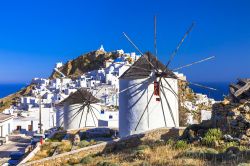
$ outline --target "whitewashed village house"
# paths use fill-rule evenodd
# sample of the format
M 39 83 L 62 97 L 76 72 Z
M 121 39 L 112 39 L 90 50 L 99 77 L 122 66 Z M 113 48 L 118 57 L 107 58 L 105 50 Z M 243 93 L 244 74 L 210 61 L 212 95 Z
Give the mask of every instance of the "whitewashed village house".
M 6 137 L 12 132 L 13 128 L 13 117 L 15 116 L 11 115 L 0 113 L 0 138 L 2 137 Z

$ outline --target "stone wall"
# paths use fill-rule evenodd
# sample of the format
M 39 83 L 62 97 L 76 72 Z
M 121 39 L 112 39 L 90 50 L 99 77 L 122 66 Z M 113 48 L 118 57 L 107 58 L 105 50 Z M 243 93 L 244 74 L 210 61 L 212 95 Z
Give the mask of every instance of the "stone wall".
M 81 158 L 89 154 L 94 154 L 100 152 L 110 152 L 118 148 L 123 148 L 121 147 L 127 148 L 136 146 L 140 144 L 143 140 L 148 139 L 158 140 L 161 139 L 166 140 L 170 138 L 175 139 L 173 138 L 178 138 L 183 133 L 184 129 L 185 128 L 159 128 L 161 129 L 157 129 L 140 134 L 134 135 L 120 139 L 102 143 L 95 145 L 83 148 L 69 152 L 61 154 L 51 157 L 45 158 L 41 160 L 34 161 L 23 164 L 19 164 L 21 165 L 34 166 L 59 166 L 63 164 L 61 163 L 65 163 L 71 158 Z

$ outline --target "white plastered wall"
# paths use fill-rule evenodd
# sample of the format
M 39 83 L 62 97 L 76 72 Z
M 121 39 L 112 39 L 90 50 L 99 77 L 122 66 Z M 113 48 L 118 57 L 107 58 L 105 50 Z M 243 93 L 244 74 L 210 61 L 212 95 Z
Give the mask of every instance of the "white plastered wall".
M 156 128 L 165 127 L 164 117 L 163 114 L 163 110 L 165 115 L 166 121 L 166 127 L 179 127 L 178 97 L 175 95 L 178 95 L 178 84 L 176 79 L 168 78 L 162 79 L 162 83 L 165 88 L 163 89 L 166 97 L 169 103 L 169 108 L 163 93 L 160 93 L 162 105 L 160 101 L 156 101 L 157 96 L 153 95 L 153 96 L 136 130 L 135 129 L 141 117 L 154 90 L 154 78 L 148 78 L 144 79 L 140 79 L 132 80 L 120 79 L 120 83 L 119 106 L 119 132 L 121 137 L 139 133 Z M 170 111 L 171 110 L 173 115 L 174 121 L 173 120 Z M 124 91 L 122 90 L 129 88 L 128 90 Z M 174 91 L 173 93 L 170 91 Z M 163 104 L 163 109 L 162 108 Z
M 79 129 L 79 125 L 80 123 L 80 128 L 87 127 L 97 127 L 98 123 L 99 116 L 99 112 L 101 109 L 99 105 L 93 104 L 91 105 L 97 109 L 93 109 L 93 117 L 90 111 L 89 112 L 87 115 L 87 107 L 84 108 L 79 111 L 79 109 L 82 106 L 79 104 L 75 104 L 71 105 L 65 104 L 64 107 L 64 122 L 63 120 L 64 126 L 63 124 L 65 130 L 74 129 Z M 85 120 L 86 122 L 86 127 L 85 124 Z M 78 111 L 80 112 L 78 113 L 77 113 Z M 97 118 L 95 116 L 96 114 Z M 82 121 L 81 119 L 82 116 Z

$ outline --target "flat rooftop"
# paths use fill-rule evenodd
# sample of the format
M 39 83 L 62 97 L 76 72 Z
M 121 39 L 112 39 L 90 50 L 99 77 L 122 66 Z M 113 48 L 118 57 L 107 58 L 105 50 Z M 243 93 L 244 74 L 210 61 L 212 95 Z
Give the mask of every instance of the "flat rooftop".
M 14 117 L 13 116 L 13 115 L 6 114 L 0 113 L 0 123 L 4 122 Z

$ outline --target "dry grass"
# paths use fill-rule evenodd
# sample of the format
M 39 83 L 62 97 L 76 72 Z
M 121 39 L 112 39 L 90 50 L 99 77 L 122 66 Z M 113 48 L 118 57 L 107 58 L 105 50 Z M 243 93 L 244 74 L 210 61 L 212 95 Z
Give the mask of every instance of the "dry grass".
M 71 142 L 67 140 L 63 140 L 59 146 L 56 148 L 58 149 L 56 149 L 59 154 L 61 153 L 68 152 L 70 151 L 72 147 L 72 143 Z
M 84 165 L 93 166 L 97 165 L 100 166 L 108 165 L 109 166 L 118 166 L 116 165 L 123 166 L 163 166 L 190 166 L 223 165 L 227 165 L 231 162 L 231 165 L 237 165 L 240 161 L 234 162 L 236 161 L 227 161 L 229 160 L 218 161 L 213 159 L 215 158 L 209 159 L 206 157 L 208 153 L 215 156 L 219 152 L 214 149 L 199 145 L 188 145 L 184 148 L 178 149 L 174 141 L 170 143 L 169 142 L 149 140 L 144 140 L 140 146 L 134 147 L 123 148 L 107 153 L 103 153 L 95 154 L 91 156 L 92 159 L 87 162 L 85 161 Z M 245 156 L 241 162 L 249 162 L 250 160 Z M 191 153 L 189 152 L 195 152 L 194 155 L 186 155 Z
M 107 146 L 104 151 L 94 154 L 88 155 L 85 153 L 70 157 L 60 161 L 60 164 L 65 165 L 71 165 L 78 164 L 76 165 L 103 166 L 125 166 L 129 165 L 134 166 L 180 166 L 187 165 L 191 166 L 212 165 L 238 165 L 239 163 L 250 162 L 250 151 L 249 147 L 237 145 L 231 143 L 226 144 L 224 143 L 217 146 L 210 146 L 202 144 L 202 142 L 198 142 L 191 144 L 187 144 L 186 141 L 180 140 L 179 141 L 162 137 L 162 139 L 156 139 L 156 136 L 153 134 L 138 139 L 127 141 L 121 141 L 113 146 Z M 66 152 L 71 150 L 72 145 L 70 141 L 63 140 L 57 148 L 56 152 L 57 151 L 60 153 Z M 46 148 L 44 147 L 37 155 L 33 160 L 46 157 L 47 152 L 45 152 Z M 224 151 L 228 148 L 233 146 L 235 148 L 239 148 L 239 153 L 229 153 Z M 214 136 L 218 132 L 212 132 Z
M 53 154 L 57 146 L 58 145 L 50 142 L 46 142 L 41 146 L 41 150 L 33 157 L 31 161 L 42 159 L 50 156 Z
M 161 146 L 153 148 L 148 148 L 143 150 L 129 149 L 121 151 L 121 152 L 109 154 L 104 154 L 95 156 L 93 162 L 92 162 L 86 165 L 90 166 L 94 166 L 104 161 L 115 164 L 118 164 L 122 166 L 129 166 L 127 165 L 136 166 L 146 166 L 150 165 L 159 166 L 167 166 L 165 165 L 172 166 L 194 165 L 200 166 L 203 165 L 210 165 L 207 161 L 200 159 L 193 159 L 182 157 L 184 158 L 178 158 L 179 155 L 183 153 L 183 151 L 174 149 L 167 145 L 165 146 Z

